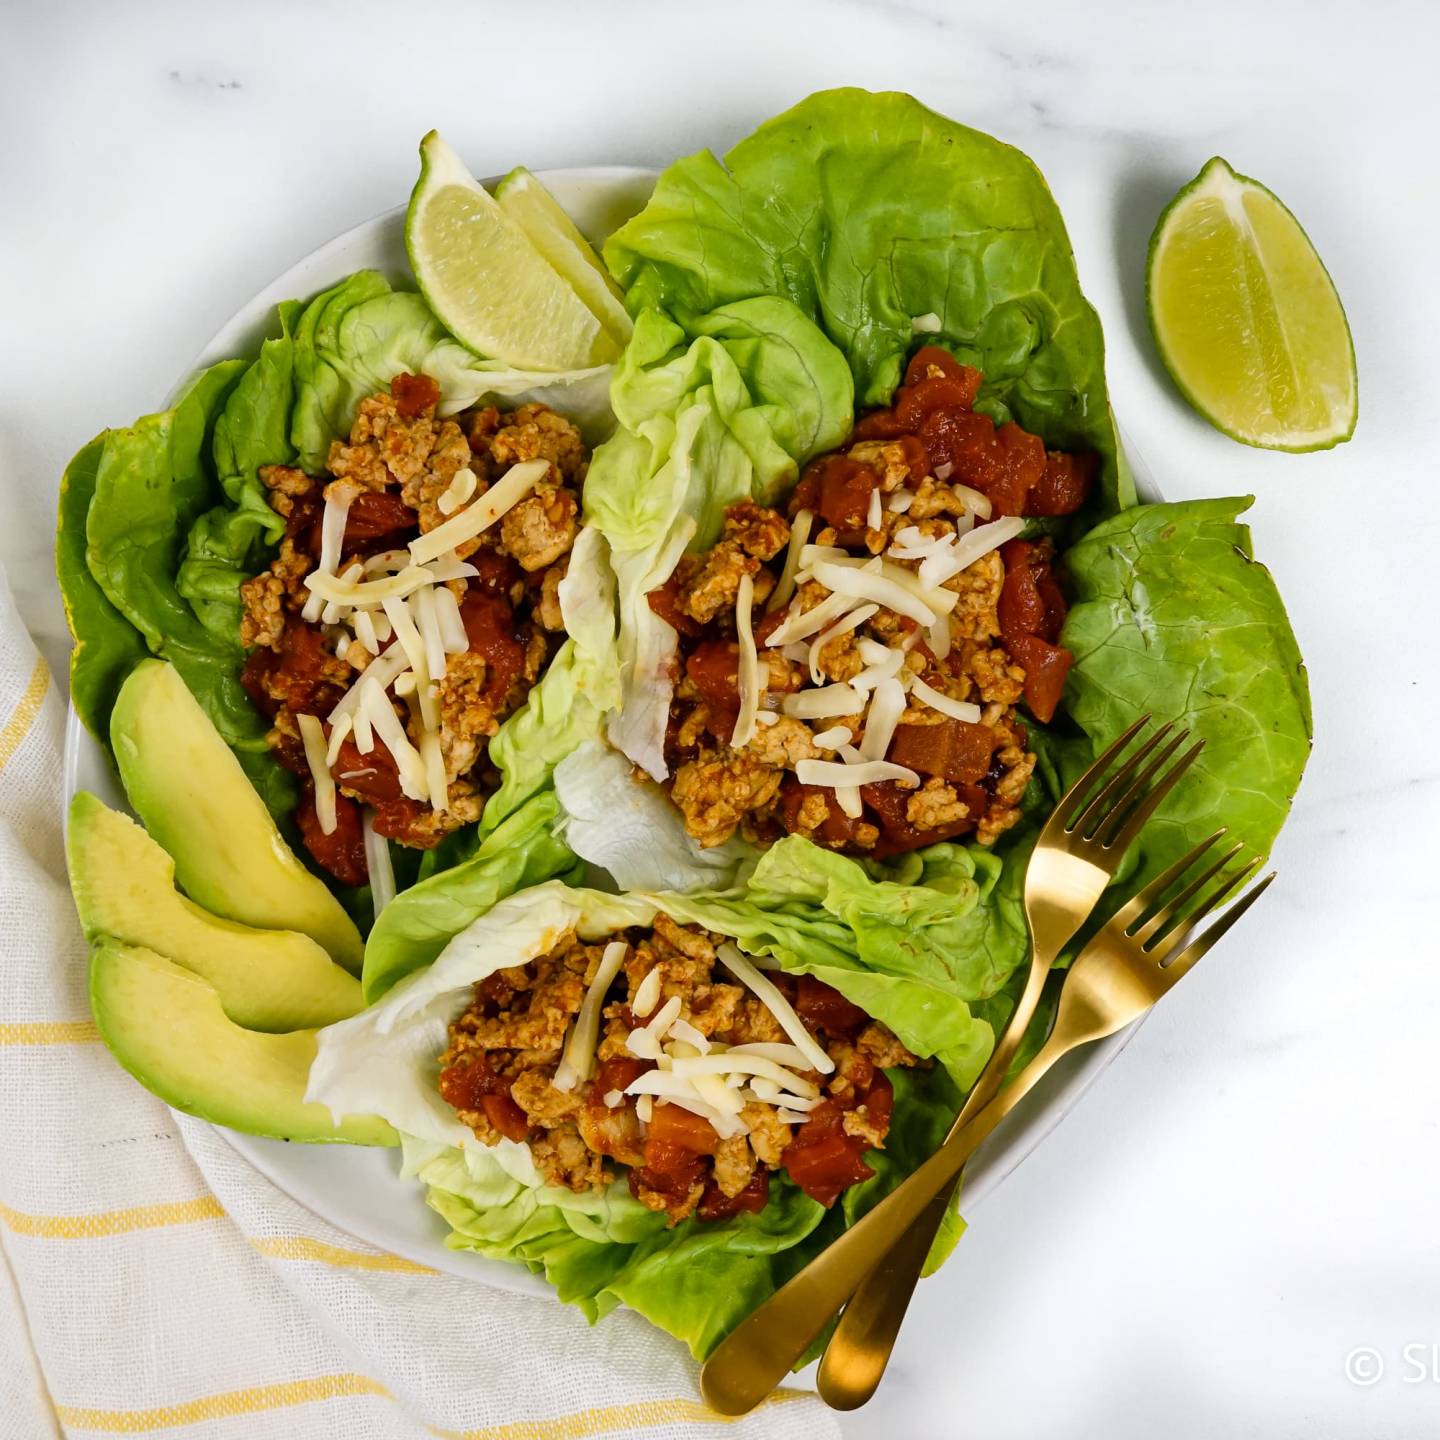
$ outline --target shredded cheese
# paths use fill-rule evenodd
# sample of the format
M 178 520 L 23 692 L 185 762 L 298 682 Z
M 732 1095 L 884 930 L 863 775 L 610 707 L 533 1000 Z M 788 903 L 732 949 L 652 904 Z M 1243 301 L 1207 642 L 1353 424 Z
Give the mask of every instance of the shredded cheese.
M 911 681 L 910 692 L 930 707 L 955 719 L 973 724 L 980 723 L 982 711 L 978 705 L 958 700 L 936 689 L 917 677 Z
M 536 459 L 515 464 L 493 485 L 458 514 L 410 543 L 409 548 L 413 564 L 419 565 L 434 559 L 481 534 L 519 502 L 549 472 L 550 464 L 547 460 Z
M 728 1050 L 722 1053 L 674 1060 L 671 1072 L 682 1078 L 693 1078 L 700 1075 L 721 1075 L 730 1073 L 763 1077 L 802 1096 L 817 1097 L 820 1093 L 818 1086 L 773 1060 L 761 1056 Z M 808 1058 L 802 1061 L 806 1069 L 813 1068 Z
M 333 766 L 337 762 L 341 747 L 353 728 L 353 717 L 349 714 L 344 714 L 333 726 L 325 754 L 326 768 Z
M 945 552 L 931 556 L 922 563 L 922 577 L 937 585 L 944 583 L 1022 532 L 1028 522 L 1022 517 L 1004 517 L 984 525 L 980 525 L 960 536 Z
M 698 1055 L 708 1054 L 712 1048 L 709 1039 L 701 1032 L 688 1022 L 682 1019 L 676 1019 L 669 1028 L 669 1035 L 679 1043 L 693 1048 Z M 678 1049 L 678 1045 L 671 1048 Z
M 795 577 L 800 565 L 800 555 L 808 540 L 813 521 L 813 512 L 807 509 L 800 509 L 792 520 L 790 540 L 781 576 L 766 605 L 766 613 L 774 613 L 790 601 L 795 589 Z
M 617 940 L 609 943 L 603 952 L 595 975 L 587 989 L 552 1082 L 556 1089 L 569 1092 L 582 1080 L 589 1079 L 593 1068 L 602 1007 L 606 993 L 618 973 L 629 948 L 626 942 Z
M 824 683 L 825 677 L 820 664 L 823 650 L 830 642 L 862 624 L 878 612 L 880 607 L 872 603 L 852 611 L 820 633 L 810 644 L 806 659 L 812 683 L 818 686 Z
M 426 729 L 421 736 L 420 753 L 424 765 L 430 802 L 437 814 L 448 811 L 448 779 L 438 729 Z
M 362 827 L 374 915 L 377 920 L 382 911 L 396 893 L 396 888 L 388 841 L 374 831 L 372 813 L 367 807 L 362 816 Z
M 465 629 L 458 600 L 448 588 L 441 586 L 433 591 L 433 602 L 444 648 L 447 654 L 464 654 L 470 649 L 469 637 Z
M 386 598 L 400 598 L 434 582 L 434 578 L 429 571 L 417 565 L 411 565 L 398 574 L 370 581 L 348 582 L 337 577 L 313 572 L 303 581 L 307 588 L 327 602 L 340 606 L 350 606 L 360 609 L 381 605 Z
M 834 1063 L 805 1027 L 794 1010 L 771 981 L 732 944 L 724 944 L 717 949 L 718 958 L 770 1011 L 784 1031 L 802 1052 L 811 1068 L 828 1075 L 835 1069 Z
M 914 493 L 902 487 L 891 494 L 887 502 L 887 509 L 892 513 L 904 514 L 908 512 L 915 498 Z
M 865 705 L 865 697 L 850 684 L 835 684 L 815 689 L 808 689 L 783 696 L 782 713 L 797 719 L 833 718 L 861 714 Z
M 662 973 L 658 965 L 651 968 L 639 984 L 631 1003 L 632 1014 L 638 1019 L 649 1016 L 655 1009 L 661 996 Z
M 776 1042 L 747 1042 L 729 1048 L 731 1053 L 758 1056 L 792 1068 L 808 1068 L 809 1062 L 804 1051 L 795 1045 Z
M 337 827 L 336 789 L 326 761 L 326 740 L 322 723 L 318 717 L 301 712 L 295 716 L 298 725 L 307 763 L 314 784 L 316 813 L 323 833 L 327 835 L 333 834 Z
M 340 560 L 348 514 L 352 499 L 348 495 L 342 500 L 326 497 L 322 521 L 320 554 L 317 563 L 317 571 L 325 575 L 333 575 Z M 302 611 L 302 618 L 312 624 L 320 617 L 323 599 L 312 591 Z
M 702 1074 L 693 1077 L 692 1083 L 699 1098 L 723 1114 L 738 1117 L 745 1107 L 745 1102 L 736 1089 L 729 1086 L 722 1077 Z
M 801 783 L 825 788 L 856 787 L 894 780 L 918 786 L 919 778 L 916 772 L 905 767 L 882 760 L 840 763 L 807 759 L 797 762 L 795 774 Z
M 993 512 L 992 501 L 983 492 L 957 482 L 952 485 L 952 489 L 970 512 L 984 520 L 989 520 Z
M 394 549 L 381 552 L 363 561 L 364 574 L 372 578 L 378 575 L 399 573 L 410 564 L 408 549 Z
M 922 601 L 905 585 L 888 576 L 871 570 L 846 566 L 834 561 L 821 561 L 815 567 L 815 579 L 833 592 L 832 598 L 847 596 L 853 601 L 872 601 L 927 626 L 933 624 L 938 611 Z M 826 601 L 815 609 L 823 609 Z
M 884 517 L 883 502 L 879 485 L 872 487 L 869 500 L 867 514 L 867 529 L 878 532 L 882 526 Z
M 395 761 L 402 790 L 409 798 L 422 801 L 426 799 L 428 788 L 424 763 L 406 735 L 387 695 L 372 680 L 365 684 L 361 706 L 364 714 L 375 734 L 390 752 Z
M 941 615 L 926 632 L 926 645 L 938 661 L 948 657 L 951 649 L 951 629 L 948 615 Z
M 885 678 L 877 685 L 866 718 L 864 735 L 859 750 L 863 761 L 881 761 L 888 751 L 900 718 L 906 707 L 905 691 L 896 678 Z
M 943 327 L 941 319 L 935 312 L 929 312 L 913 317 L 911 321 L 913 334 L 930 334 L 939 333 Z
M 770 634 L 766 643 L 769 648 L 779 648 L 792 642 L 806 639 L 855 606 L 856 600 L 841 594 L 833 594 L 808 610 L 800 612 L 793 601 L 790 613 Z
M 731 749 L 739 750 L 748 744 L 755 734 L 757 714 L 763 685 L 752 627 L 753 579 L 747 574 L 740 578 L 736 604 L 736 625 L 739 650 L 738 683 L 741 705 L 730 740 Z
M 447 666 L 447 653 L 439 622 L 436 602 L 440 591 L 433 587 L 416 592 L 410 601 L 410 606 L 425 649 L 426 668 L 431 679 L 437 681 L 445 677 Z
M 436 501 L 437 508 L 442 514 L 449 516 L 473 497 L 477 486 L 477 477 L 469 467 L 464 467 L 456 472 L 449 485 Z
M 438 703 L 430 689 L 429 682 L 432 677 L 429 671 L 425 644 L 413 620 L 410 608 L 404 600 L 392 598 L 384 601 L 384 609 L 394 628 L 398 642 L 403 647 L 415 676 L 415 693 L 419 701 L 423 726 L 428 730 L 438 730 L 440 721 Z
M 841 726 L 835 726 L 815 734 L 812 741 L 818 749 L 832 751 L 850 743 L 853 738 L 853 732 L 849 727 Z

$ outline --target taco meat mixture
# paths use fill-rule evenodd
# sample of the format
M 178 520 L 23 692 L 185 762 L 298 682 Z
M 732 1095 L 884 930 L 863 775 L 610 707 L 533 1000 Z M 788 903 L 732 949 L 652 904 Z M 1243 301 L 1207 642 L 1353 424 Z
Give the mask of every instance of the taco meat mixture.
M 810 462 L 784 513 L 746 501 L 729 508 L 722 538 L 709 551 L 685 556 L 666 585 L 650 595 L 651 607 L 679 633 L 680 658 L 665 747 L 670 793 L 692 837 L 707 848 L 739 835 L 763 844 L 791 832 L 841 852 L 886 857 L 962 835 L 988 846 L 1019 819 L 1019 804 L 1035 763 L 1018 705 L 1042 722 L 1052 718 L 1073 656 L 1056 642 L 1067 606 L 1052 571 L 1052 544 L 1018 538 L 1029 518 L 1069 515 L 1085 503 L 1097 457 L 1054 452 L 1014 423 L 999 424 L 972 409 L 983 377 L 939 348 L 926 346 L 913 357 L 892 407 L 861 417 L 845 450 Z
M 756 984 L 754 966 L 724 939 L 658 913 L 651 928 L 592 945 L 567 934 L 547 955 L 525 965 L 502 969 L 475 985 L 472 1002 L 450 1026 L 448 1047 L 440 1058 L 439 1092 L 482 1142 L 526 1141 L 545 1181 L 579 1191 L 610 1184 L 615 1164 L 626 1167 L 631 1194 L 675 1223 L 692 1215 L 710 1221 L 765 1207 L 772 1173 L 783 1170 L 806 1193 L 829 1207 L 846 1187 L 872 1175 L 863 1153 L 882 1146 L 889 1128 L 893 1091 L 884 1069 L 921 1064 L 890 1031 L 822 982 L 771 971 Z M 762 993 L 767 978 L 781 997 L 778 1005 Z M 586 1031 L 587 994 L 596 1024 Z M 796 1045 L 796 1026 L 803 1026 L 806 1049 Z
M 342 884 L 361 884 L 368 878 L 361 811 L 368 808 L 374 832 L 409 846 L 431 848 L 452 830 L 477 819 L 499 777 L 487 763 L 487 742 L 524 700 L 563 637 L 559 589 L 578 530 L 579 491 L 589 459 L 576 427 L 543 405 L 529 404 L 507 413 L 486 406 L 439 418 L 440 388 L 430 376 L 403 374 L 361 403 L 348 439 L 334 441 L 321 477 L 282 465 L 260 469 L 270 505 L 285 521 L 285 535 L 271 568 L 243 585 L 242 641 L 250 651 L 241 683 L 272 724 L 267 740 L 283 765 L 302 781 L 297 823 L 310 854 Z M 446 526 L 455 543 L 413 552 L 414 543 Z

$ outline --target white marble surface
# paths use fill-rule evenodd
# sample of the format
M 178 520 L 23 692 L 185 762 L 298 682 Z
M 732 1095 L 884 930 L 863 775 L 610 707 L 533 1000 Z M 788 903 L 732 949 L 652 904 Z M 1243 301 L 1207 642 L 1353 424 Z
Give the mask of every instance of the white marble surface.
M 890 1381 L 873 1405 L 842 1422 L 847 1437 L 1433 1436 L 1440 1396 L 1440 1127 L 1437 1123 L 1437 802 L 1436 557 L 1440 544 L 1434 365 L 1440 208 L 1434 181 L 1436 10 L 1428 4 L 1257 3 L 976 6 L 941 3 L 482 3 L 12 4 L 0 5 L 0 251 L 7 283 L 0 363 L 0 557 L 39 637 L 57 655 L 64 631 L 49 569 L 55 483 L 67 456 L 95 431 L 151 409 L 207 336 L 265 281 L 323 240 L 408 194 L 419 135 L 438 125 L 480 173 L 558 164 L 662 162 L 705 143 L 719 148 L 808 91 L 838 82 L 901 88 L 1025 148 L 1047 173 L 1069 222 L 1085 285 L 1108 327 L 1110 383 L 1126 429 L 1172 497 L 1254 491 L 1257 544 L 1288 600 L 1315 688 L 1316 754 L 1277 856 L 1282 881 L 1250 921 L 1154 1018 L 1076 1113 L 978 1212 L 954 1263 L 921 1292 Z M 1361 422 L 1353 443 L 1323 456 L 1250 452 L 1214 434 L 1180 404 L 1158 371 L 1141 317 L 1143 245 L 1161 203 L 1215 152 L 1269 183 L 1305 221 L 1347 301 L 1361 367 Z M 1368 1388 L 1346 1380 L 1346 1354 L 1373 1346 L 1387 1370 Z M 1404 1356 L 1423 1346 L 1425 1379 Z

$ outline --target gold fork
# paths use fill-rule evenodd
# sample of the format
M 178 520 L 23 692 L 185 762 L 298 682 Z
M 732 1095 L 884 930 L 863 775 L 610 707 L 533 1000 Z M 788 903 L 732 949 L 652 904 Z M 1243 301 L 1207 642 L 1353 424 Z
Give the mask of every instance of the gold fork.
M 951 1129 L 952 1136 L 996 1095 L 1034 1014 L 1053 962 L 1085 922 L 1140 830 L 1199 755 L 1205 742 L 1196 742 L 1158 781 L 1155 777 L 1189 737 L 1181 730 L 1162 747 L 1174 724 L 1163 725 L 1110 775 L 1110 768 L 1150 721 L 1146 715 L 1124 732 L 1071 786 L 1043 827 L 1025 872 L 1024 908 L 1033 943 L 1027 983 L 1005 1029 Z M 962 1178 L 939 1195 L 849 1301 L 825 1350 L 818 1376 L 819 1392 L 834 1409 L 854 1409 L 866 1402 L 878 1386 L 932 1244 Z
M 1041 1051 L 1016 1081 L 947 1141 L 913 1174 L 738 1326 L 712 1354 L 700 1373 L 705 1401 L 722 1414 L 745 1414 L 770 1392 L 834 1315 L 938 1194 L 948 1189 L 976 1148 L 1064 1053 L 1114 1033 L 1146 1013 L 1248 911 L 1274 878 L 1273 871 L 1201 934 L 1197 923 L 1217 908 L 1253 870 L 1255 862 L 1242 866 L 1203 896 L 1201 892 L 1244 847 L 1237 844 L 1186 883 L 1167 904 L 1161 900 L 1213 847 L 1222 829 L 1194 848 L 1124 906 L 1086 946 L 1069 970 L 1053 1031 Z

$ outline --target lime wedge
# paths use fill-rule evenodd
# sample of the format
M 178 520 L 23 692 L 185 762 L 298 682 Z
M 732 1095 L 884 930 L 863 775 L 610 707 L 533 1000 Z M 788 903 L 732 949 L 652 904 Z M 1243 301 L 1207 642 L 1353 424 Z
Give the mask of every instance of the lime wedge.
M 620 347 L 574 290 L 475 179 L 436 131 L 421 141 L 421 173 L 410 200 L 406 221 L 406 246 L 419 286 L 438 318 L 468 349 L 522 369 L 563 372 L 613 361 Z
M 504 212 L 519 226 L 561 277 L 567 281 L 602 325 L 621 347 L 628 343 L 633 327 L 619 291 L 598 255 L 562 207 L 536 177 L 524 167 L 517 167 L 496 186 L 495 198 Z
M 1211 423 L 1240 442 L 1268 449 L 1304 451 L 1328 448 L 1351 438 L 1357 419 L 1358 391 L 1353 345 L 1339 296 L 1318 254 L 1292 213 L 1263 185 L 1238 173 L 1217 156 L 1177 195 L 1160 217 L 1149 245 L 1147 299 L 1151 325 L 1164 364 L 1186 398 Z

